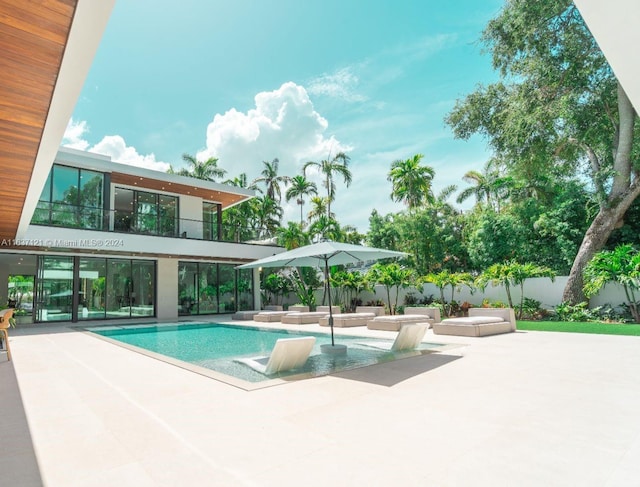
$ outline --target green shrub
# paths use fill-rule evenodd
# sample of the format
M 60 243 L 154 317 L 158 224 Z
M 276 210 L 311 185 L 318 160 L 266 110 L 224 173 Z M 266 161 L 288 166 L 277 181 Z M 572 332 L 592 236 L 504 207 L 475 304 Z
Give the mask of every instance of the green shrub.
M 555 317 L 557 321 L 582 322 L 599 320 L 598 314 L 588 308 L 588 302 L 582 302 L 576 305 L 572 305 L 566 302 L 564 302 L 554 307 Z

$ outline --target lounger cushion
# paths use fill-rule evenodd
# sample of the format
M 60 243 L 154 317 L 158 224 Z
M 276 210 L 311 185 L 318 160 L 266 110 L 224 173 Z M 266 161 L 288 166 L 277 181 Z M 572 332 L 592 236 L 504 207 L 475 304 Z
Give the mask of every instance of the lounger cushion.
M 505 321 L 502 317 L 479 316 L 472 316 L 470 317 L 465 317 L 449 318 L 442 321 L 443 323 L 448 324 L 471 325 L 475 325 L 495 323 L 500 323 Z
M 325 312 L 292 312 L 287 314 L 281 318 L 281 322 L 285 324 L 307 324 L 318 323 L 321 318 L 328 314 Z

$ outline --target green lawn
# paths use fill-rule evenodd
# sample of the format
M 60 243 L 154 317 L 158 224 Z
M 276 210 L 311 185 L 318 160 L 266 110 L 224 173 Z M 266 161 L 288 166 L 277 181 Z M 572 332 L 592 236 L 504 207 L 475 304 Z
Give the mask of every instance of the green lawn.
M 594 322 L 571 322 L 549 321 L 521 321 L 517 320 L 517 330 L 551 331 L 581 333 L 621 335 L 640 336 L 640 324 L 627 324 Z

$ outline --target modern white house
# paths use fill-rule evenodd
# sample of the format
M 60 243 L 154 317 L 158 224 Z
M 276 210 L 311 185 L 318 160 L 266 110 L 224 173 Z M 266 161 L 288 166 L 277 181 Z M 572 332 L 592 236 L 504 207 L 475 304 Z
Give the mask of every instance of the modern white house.
M 12 274 L 34 276 L 32 313 L 35 322 L 151 317 L 174 319 L 181 315 L 218 314 L 250 309 L 259 304 L 253 270 L 235 270 L 238 264 L 280 252 L 280 247 L 260 243 L 261 233 L 244 228 L 227 228 L 222 223 L 222 212 L 249 199 L 255 194 L 251 190 L 115 163 L 106 156 L 61 147 L 54 160 L 27 229 L 21 237 L 4 241 L 1 251 L 0 296 L 8 297 L 7 279 Z

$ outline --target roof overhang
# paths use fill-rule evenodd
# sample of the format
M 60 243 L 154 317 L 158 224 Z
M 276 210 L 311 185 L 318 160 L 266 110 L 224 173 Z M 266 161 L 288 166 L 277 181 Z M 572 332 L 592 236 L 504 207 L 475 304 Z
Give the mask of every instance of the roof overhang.
M 640 114 L 640 63 L 640 59 L 635 53 L 636 46 L 640 45 L 640 3 L 636 0 L 609 0 L 605 2 L 601 0 L 573 0 L 608 61 L 613 71 L 632 103 L 636 111 Z
M 1 191 L 0 220 L 0 238 L 19 238 L 26 230 L 81 90 L 114 4 L 116 0 L 49 0 L 45 2 L 31 2 L 19 0 L 3 0 L 0 4 L 0 62 L 3 74 L 0 80 L 0 184 Z
M 180 175 L 167 173 L 156 170 L 115 162 L 109 156 L 60 146 L 56 159 L 56 163 L 110 174 L 112 183 L 152 191 L 199 197 L 207 201 L 219 203 L 226 209 L 243 202 L 255 196 L 255 191 L 248 189 Z

